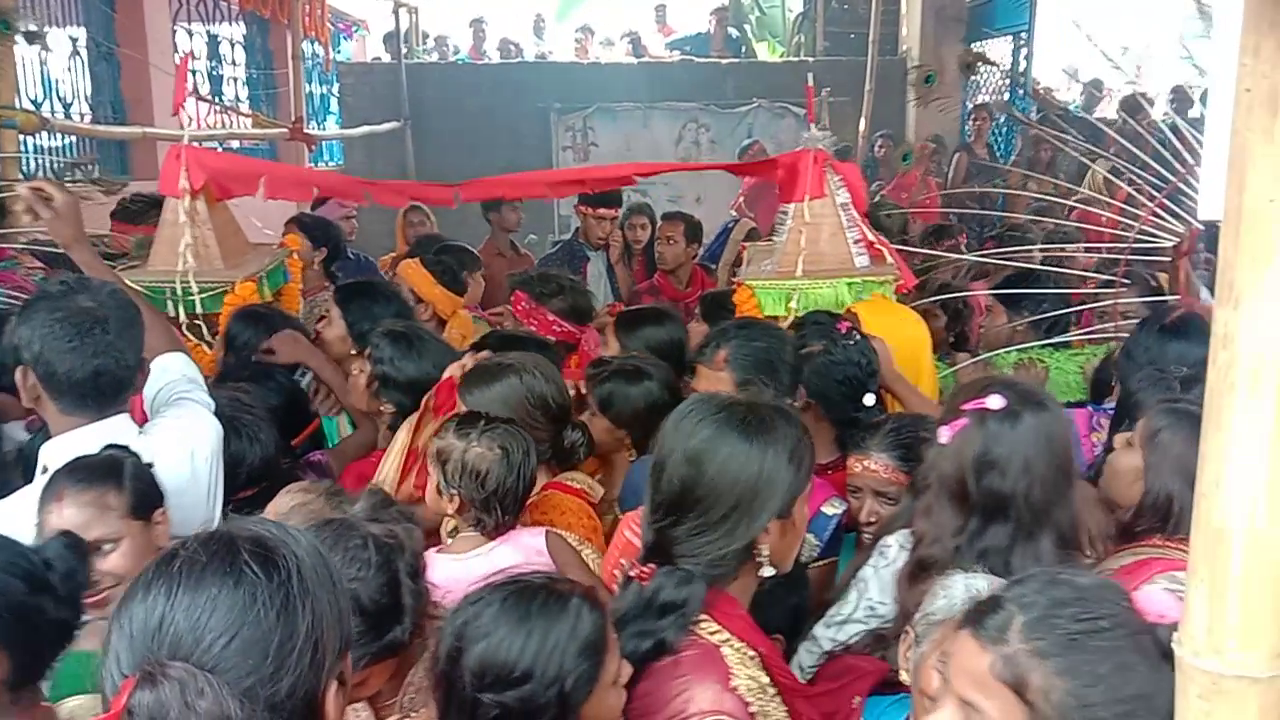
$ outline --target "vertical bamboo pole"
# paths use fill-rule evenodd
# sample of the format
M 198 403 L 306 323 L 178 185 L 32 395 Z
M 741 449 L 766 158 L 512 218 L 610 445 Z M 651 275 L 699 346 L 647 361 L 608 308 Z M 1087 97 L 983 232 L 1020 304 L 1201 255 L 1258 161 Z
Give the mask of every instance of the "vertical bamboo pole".
M 865 154 L 872 108 L 875 91 L 882 20 L 882 0 L 871 0 L 868 21 L 869 25 L 867 54 L 863 96 L 858 127 L 857 153 L 855 157 L 859 163 Z
M 304 14 L 308 11 L 307 0 L 294 0 L 291 21 L 289 25 L 290 43 L 290 75 L 292 114 L 291 120 L 299 120 L 305 129 L 307 116 L 305 95 L 306 81 L 303 23 Z
M 0 37 L 0 105 L 16 106 L 18 93 L 15 48 L 15 35 L 19 13 L 19 0 L 0 0 L 0 17 L 9 18 L 12 25 L 10 34 Z M 4 153 L 0 160 L 0 180 L 21 180 L 21 170 L 19 133 L 15 130 L 0 130 L 0 153 Z
M 1275 717 L 1280 704 L 1280 623 L 1276 619 L 1276 602 L 1280 595 L 1280 566 L 1275 556 L 1280 540 L 1280 376 L 1275 367 L 1276 350 L 1280 347 L 1280 326 L 1274 322 L 1274 289 L 1280 282 L 1280 177 L 1280 76 L 1280 4 L 1272 0 L 1243 0 L 1243 18 L 1212 331 L 1210 360 L 1193 521 L 1188 599 L 1175 646 L 1177 657 L 1177 720 L 1258 720 Z
M 814 0 L 815 4 L 814 58 L 819 58 L 825 56 L 825 15 L 827 0 Z
M 410 108 L 406 61 L 407 49 L 402 45 L 397 57 L 400 79 L 400 98 L 402 129 L 406 158 L 406 178 L 410 180 L 417 180 L 415 156 L 410 119 Z M 403 42 L 403 25 L 400 12 L 402 7 L 407 11 L 411 9 L 398 0 L 393 3 L 394 27 L 398 42 Z

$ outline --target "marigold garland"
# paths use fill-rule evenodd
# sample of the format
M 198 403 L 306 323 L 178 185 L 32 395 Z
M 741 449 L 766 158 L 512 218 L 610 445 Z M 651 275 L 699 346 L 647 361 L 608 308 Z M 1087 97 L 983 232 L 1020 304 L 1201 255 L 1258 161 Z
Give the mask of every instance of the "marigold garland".
M 217 364 L 216 358 L 213 352 L 202 344 L 189 337 L 183 337 L 188 352 L 203 374 L 207 378 L 211 378 L 216 374 Z
M 239 281 L 223 298 L 223 304 L 218 323 L 218 335 L 222 334 L 225 330 L 232 314 L 238 309 L 245 306 L 261 303 L 262 299 L 257 279 L 253 278 Z
M 279 307 L 286 312 L 295 316 L 300 315 L 303 301 L 302 290 L 302 278 L 303 264 L 300 256 L 301 238 L 296 234 L 290 233 L 282 239 L 281 245 L 290 251 L 284 261 L 288 277 L 286 282 L 277 292 L 275 299 Z
M 765 318 L 760 304 L 753 290 L 747 284 L 739 283 L 733 294 L 732 299 L 735 309 L 735 317 Z

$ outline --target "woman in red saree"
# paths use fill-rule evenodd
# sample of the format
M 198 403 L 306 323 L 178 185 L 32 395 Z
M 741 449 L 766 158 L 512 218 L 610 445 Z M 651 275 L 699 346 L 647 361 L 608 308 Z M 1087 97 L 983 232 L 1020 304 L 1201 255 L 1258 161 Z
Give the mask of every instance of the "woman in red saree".
M 779 402 L 702 393 L 689 399 L 667 419 L 656 442 L 642 555 L 626 575 L 614 612 L 622 653 L 636 670 L 626 709 L 628 720 L 665 720 L 781 718 L 810 719 L 860 717 L 862 703 L 887 674 L 887 665 L 874 657 L 843 656 L 828 663 L 810 685 L 799 681 L 791 672 L 780 648 L 752 619 L 747 609 L 762 579 L 790 571 L 804 540 L 814 450 L 797 415 Z
M 1099 482 L 1099 495 L 1116 516 L 1118 549 L 1096 567 L 1099 573 L 1115 579 L 1130 593 L 1136 607 L 1147 620 L 1156 624 L 1176 624 L 1181 616 L 1181 606 L 1185 595 L 1189 537 L 1201 419 L 1199 405 L 1181 400 L 1164 400 L 1145 410 L 1133 431 L 1116 433 L 1113 450 L 1107 457 Z

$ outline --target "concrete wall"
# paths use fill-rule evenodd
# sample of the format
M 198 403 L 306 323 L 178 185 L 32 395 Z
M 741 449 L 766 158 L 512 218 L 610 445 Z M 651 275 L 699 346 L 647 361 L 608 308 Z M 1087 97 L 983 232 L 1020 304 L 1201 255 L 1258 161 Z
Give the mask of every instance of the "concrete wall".
M 829 58 L 775 62 L 680 61 L 633 64 L 505 63 L 488 65 L 412 63 L 407 66 L 414 151 L 418 181 L 453 182 L 502 173 L 550 168 L 553 160 L 552 115 L 557 107 L 570 111 L 607 103 L 691 102 L 735 106 L 762 99 L 803 104 L 806 73 L 813 72 L 818 88 L 831 88 L 832 130 L 844 140 L 855 140 L 865 69 L 864 59 Z M 339 65 L 344 126 L 386 121 L 400 117 L 399 67 L 389 63 L 347 63 Z M 403 179 L 409 177 L 404 137 L 400 132 L 346 141 L 346 173 L 369 178 Z M 871 129 L 890 129 L 901 134 L 905 126 L 906 63 L 902 58 L 884 58 L 879 63 Z M 475 205 L 436 210 L 445 234 L 477 244 L 488 231 Z M 369 252 L 385 252 L 392 244 L 394 210 L 368 207 L 361 212 L 361 246 Z M 545 238 L 553 226 L 549 202 L 526 203 L 525 231 Z

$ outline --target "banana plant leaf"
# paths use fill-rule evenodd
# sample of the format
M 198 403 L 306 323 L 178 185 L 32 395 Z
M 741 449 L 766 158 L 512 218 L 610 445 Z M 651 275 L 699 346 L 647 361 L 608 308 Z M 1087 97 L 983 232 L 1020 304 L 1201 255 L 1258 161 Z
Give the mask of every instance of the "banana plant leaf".
M 566 22 L 574 13 L 587 4 L 591 0 L 559 0 L 556 8 L 553 14 L 554 22 L 559 23 Z

